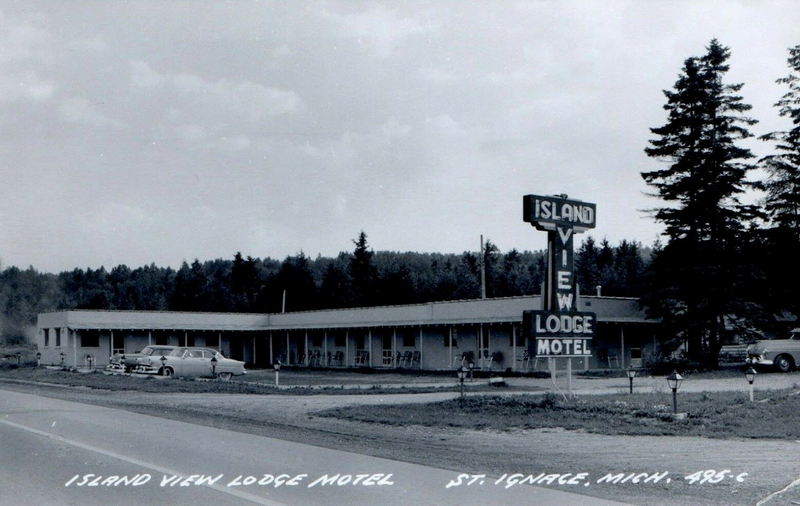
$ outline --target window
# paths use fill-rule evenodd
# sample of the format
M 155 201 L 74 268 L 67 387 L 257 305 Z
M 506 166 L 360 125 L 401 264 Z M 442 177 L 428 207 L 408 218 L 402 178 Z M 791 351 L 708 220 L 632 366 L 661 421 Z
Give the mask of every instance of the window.
M 334 342 L 334 346 L 339 347 L 345 347 L 346 345 L 345 334 L 338 331 L 335 335 Z
M 49 329 L 43 329 L 44 341 L 44 346 L 47 347 L 49 346 Z
M 164 346 L 168 345 L 168 336 L 161 334 L 163 335 L 156 335 L 154 340 L 154 344 L 162 346 Z
M 362 334 L 360 334 L 355 337 L 355 348 L 361 350 L 365 349 L 365 336 Z
M 515 325 L 516 326 L 512 326 L 510 335 L 509 336 L 509 346 L 524 347 L 525 345 L 525 337 L 523 333 L 521 328 Z M 514 337 L 516 334 L 516 343 L 514 343 Z
M 415 347 L 416 343 L 416 338 L 415 334 L 411 328 L 402 332 L 402 343 L 403 347 Z
M 99 347 L 99 331 L 93 331 L 89 330 L 87 331 L 82 331 L 78 334 L 80 334 L 81 347 Z
M 206 346 L 216 348 L 220 347 L 219 346 L 219 334 L 216 333 L 207 335 L 205 340 Z
M 387 350 L 391 350 L 392 348 L 392 336 L 390 335 L 383 335 L 382 340 L 382 349 Z
M 313 333 L 311 336 L 311 346 L 317 348 L 322 347 L 322 337 L 323 336 L 318 333 Z
M 61 345 L 61 334 L 60 329 L 54 329 L 55 333 L 55 345 L 56 347 L 60 347 Z

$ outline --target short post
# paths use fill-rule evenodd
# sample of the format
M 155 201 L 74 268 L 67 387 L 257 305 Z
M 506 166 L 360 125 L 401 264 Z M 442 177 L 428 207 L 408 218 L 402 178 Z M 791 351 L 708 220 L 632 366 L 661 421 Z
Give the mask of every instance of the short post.
M 749 398 L 750 402 L 754 402 L 754 380 L 756 375 L 756 371 L 753 367 L 749 367 L 745 373 L 745 377 L 749 384 Z
M 275 386 L 279 388 L 279 372 L 281 367 L 281 363 L 282 362 L 278 361 L 273 364 L 273 366 L 275 373 Z
M 468 364 L 469 373 L 470 377 L 470 381 L 474 381 L 474 371 L 475 365 L 474 361 L 470 360 Z
M 37 368 L 41 366 L 41 352 L 37 352 L 36 355 Z
M 90 370 L 93 370 L 94 368 L 94 358 L 91 354 L 87 354 L 86 357 L 86 361 Z
M 215 378 L 217 377 L 216 371 L 216 367 L 218 362 L 216 356 L 212 356 L 210 362 L 212 369 L 212 377 Z
M 60 354 L 60 365 L 63 369 L 64 368 L 65 362 L 65 354 L 66 353 L 62 352 Z
M 668 384 L 672 391 L 673 395 L 673 414 L 677 416 L 677 391 L 683 378 L 677 371 L 673 371 L 667 378 Z
M 19 366 L 21 363 L 21 356 L 22 356 L 21 352 L 16 352 L 17 365 Z
M 633 381 L 637 373 L 637 372 L 631 365 L 627 370 L 627 375 L 629 379 L 629 394 L 633 394 Z
M 463 366 L 462 366 L 458 369 L 457 373 L 460 385 L 460 405 L 463 405 L 464 399 L 464 379 L 466 375 L 466 371 L 465 371 Z
M 160 358 L 160 361 L 162 365 L 161 372 L 162 375 L 166 376 L 166 364 L 167 360 L 166 356 L 162 355 Z

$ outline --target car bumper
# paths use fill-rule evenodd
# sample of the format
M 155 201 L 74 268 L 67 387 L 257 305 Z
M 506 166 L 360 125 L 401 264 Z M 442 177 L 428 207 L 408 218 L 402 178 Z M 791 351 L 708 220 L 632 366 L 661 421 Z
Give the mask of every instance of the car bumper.
M 773 366 L 774 364 L 773 360 L 761 357 L 753 356 L 749 357 L 745 361 L 747 365 Z
M 134 368 L 133 372 L 140 374 L 152 374 L 156 375 L 159 374 L 160 368 L 156 368 L 151 366 L 144 366 L 140 365 L 135 368 Z

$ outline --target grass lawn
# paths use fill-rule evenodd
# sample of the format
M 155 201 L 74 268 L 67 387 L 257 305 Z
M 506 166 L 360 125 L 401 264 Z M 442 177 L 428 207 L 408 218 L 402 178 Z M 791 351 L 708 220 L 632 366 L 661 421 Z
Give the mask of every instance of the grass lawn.
M 412 384 L 395 388 L 371 388 L 349 389 L 323 382 L 316 388 L 295 387 L 286 389 L 278 389 L 273 386 L 274 374 L 271 370 L 257 378 L 250 375 L 243 377 L 236 377 L 231 381 L 172 378 L 165 378 L 141 375 L 113 375 L 105 374 L 100 371 L 88 372 L 79 372 L 27 367 L 17 368 L 0 368 L 0 380 L 5 379 L 41 382 L 78 387 L 116 391 L 136 391 L 156 393 L 222 393 L 245 394 L 307 395 L 321 394 L 354 394 L 419 393 L 449 391 L 454 391 L 458 388 L 453 380 L 451 386 L 434 387 L 416 386 Z M 484 386 L 471 389 L 487 391 L 495 387 Z M 265 382 L 258 383 L 252 380 Z
M 655 435 L 698 436 L 716 438 L 783 438 L 800 439 L 800 426 L 797 422 L 797 406 L 800 401 L 800 391 L 791 389 L 760 394 L 763 400 L 768 395 L 769 401 L 751 403 L 741 392 L 687 393 L 678 395 L 678 410 L 689 414 L 684 420 L 672 420 L 672 394 L 594 395 L 568 401 L 549 393 L 544 396 L 517 395 L 513 396 L 467 396 L 464 401 L 454 400 L 424 404 L 361 406 L 335 408 L 315 413 L 316 415 L 358 421 L 392 425 L 418 425 L 434 427 L 457 427 L 471 429 L 511 430 L 520 429 L 560 428 L 612 435 Z

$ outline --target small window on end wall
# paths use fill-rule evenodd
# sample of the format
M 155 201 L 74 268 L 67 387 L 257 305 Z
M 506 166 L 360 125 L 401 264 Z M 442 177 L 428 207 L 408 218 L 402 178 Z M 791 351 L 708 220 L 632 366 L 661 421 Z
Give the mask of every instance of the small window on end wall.
M 402 334 L 402 347 L 415 347 L 416 343 L 416 337 L 415 333 L 413 329 L 405 329 Z
M 43 329 L 44 343 L 44 347 L 49 347 L 49 329 Z

